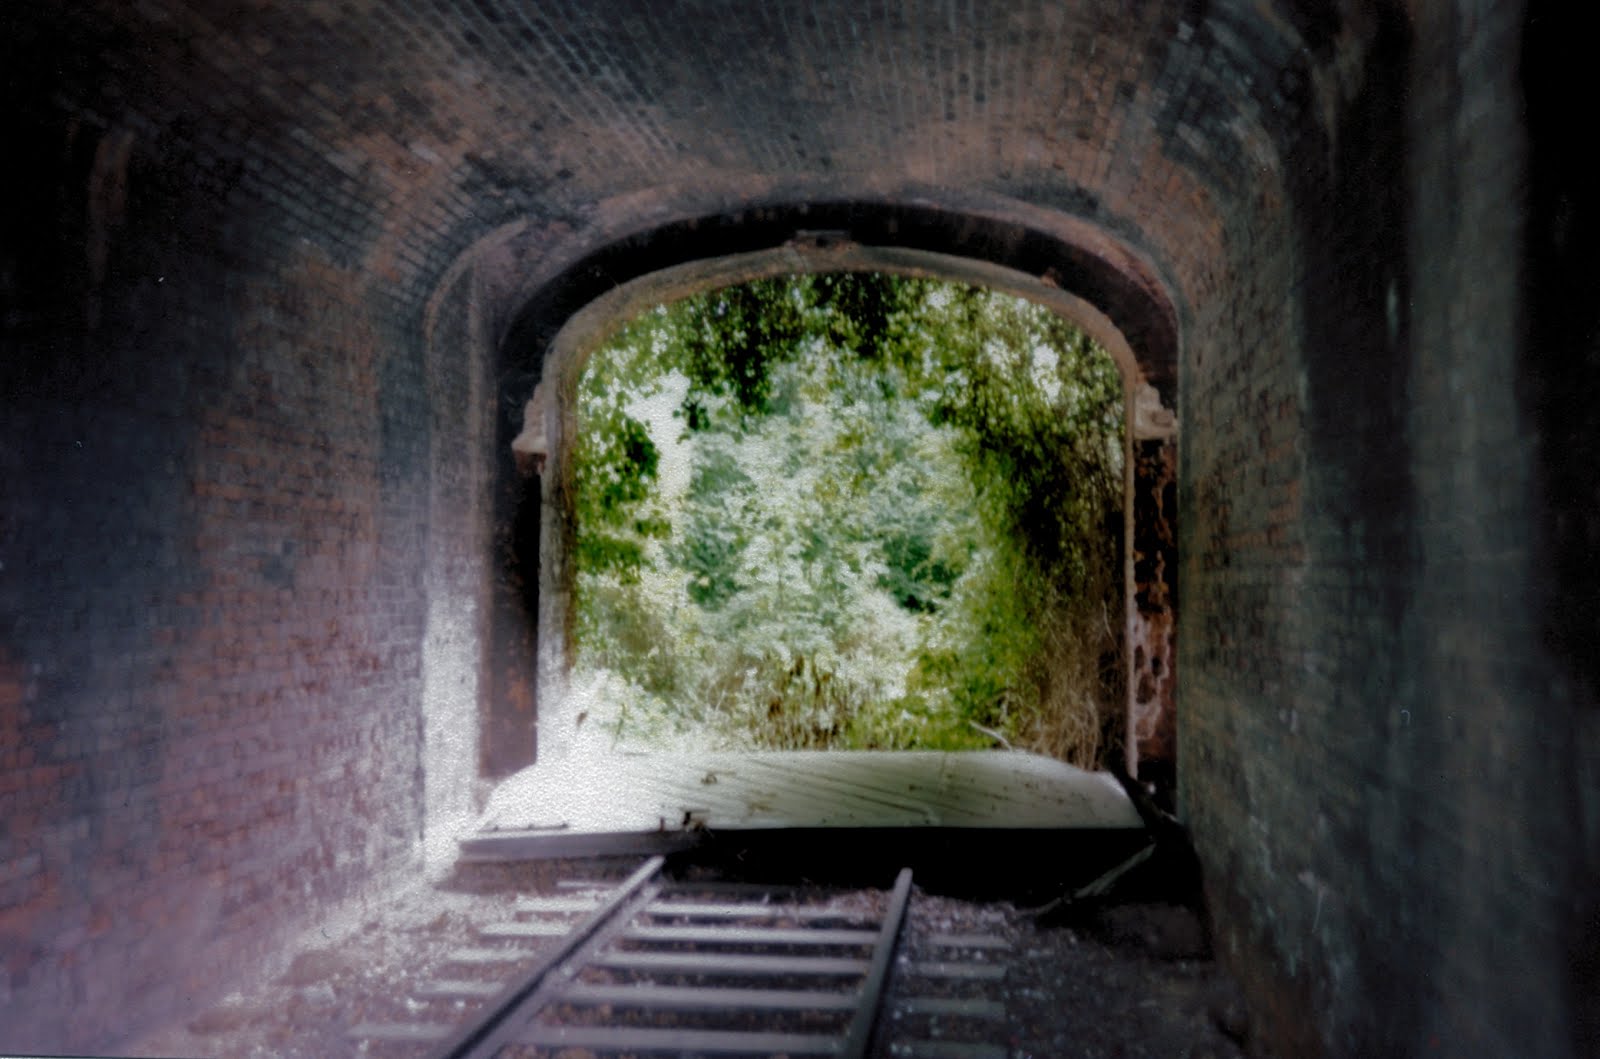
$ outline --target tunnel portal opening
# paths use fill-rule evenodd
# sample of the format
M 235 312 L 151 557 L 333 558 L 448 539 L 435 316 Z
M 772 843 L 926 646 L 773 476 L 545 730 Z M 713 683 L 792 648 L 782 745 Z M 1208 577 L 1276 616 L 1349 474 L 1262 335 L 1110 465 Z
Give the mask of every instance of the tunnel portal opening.
M 569 698 L 548 711 L 573 725 L 571 741 L 589 749 L 944 750 L 1023 749 L 1092 769 L 1123 753 L 1126 706 L 1122 667 L 1123 383 L 1109 354 L 1062 317 L 1024 300 L 973 287 L 871 271 L 791 275 L 718 289 L 651 309 L 594 350 L 581 371 L 566 506 L 546 506 L 545 516 L 574 522 L 571 670 L 541 684 L 564 687 Z M 536 402 L 519 445 L 532 459 L 551 409 Z
M 568 692 L 574 657 L 577 531 L 572 456 L 578 440 L 578 391 L 588 357 L 633 318 L 688 296 L 777 277 L 876 274 L 964 284 L 1033 301 L 1086 333 L 1108 351 L 1120 378 L 1124 432 L 1121 493 L 1121 614 L 1117 616 L 1126 707 L 1116 716 L 1122 748 L 1114 764 L 1174 789 L 1174 519 L 1176 323 L 1158 281 L 1115 241 L 1095 232 L 1074 243 L 995 221 L 900 207 L 848 205 L 765 210 L 675 225 L 600 251 L 533 289 L 502 343 L 498 387 L 504 415 L 498 440 L 497 531 L 502 572 L 493 620 L 491 678 L 483 726 L 482 773 L 503 778 L 533 762 L 552 766 L 571 757 L 582 708 Z M 694 248 L 736 251 L 718 256 L 696 255 L 683 236 L 695 234 Z M 697 826 L 692 811 L 662 826 Z M 1136 354 L 1128 335 L 1137 333 L 1150 347 Z M 699 779 L 707 787 L 717 782 L 712 768 Z M 862 235 L 876 236 L 891 245 L 864 244 Z

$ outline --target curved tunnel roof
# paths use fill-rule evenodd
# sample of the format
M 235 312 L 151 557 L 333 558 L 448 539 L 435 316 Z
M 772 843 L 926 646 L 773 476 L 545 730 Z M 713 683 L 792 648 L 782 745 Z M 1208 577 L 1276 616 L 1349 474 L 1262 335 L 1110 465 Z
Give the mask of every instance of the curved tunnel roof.
M 121 112 L 127 150 L 193 154 L 214 195 L 253 218 L 252 241 L 292 252 L 314 248 L 336 265 L 364 272 L 375 294 L 419 309 L 461 255 L 511 225 L 517 237 L 495 242 L 505 278 L 503 325 L 544 284 L 607 264 L 640 253 L 652 238 L 716 244 L 718 229 L 743 228 L 747 245 L 767 226 L 846 227 L 862 242 L 876 237 L 994 260 L 1052 276 L 1113 318 L 1141 353 L 1150 381 L 1171 398 L 1180 320 L 1277 223 L 1293 152 L 1327 147 L 1318 117 L 1347 80 L 1367 29 L 1355 22 L 1308 21 L 1286 3 L 869 5 L 847 0 L 762 4 L 706 1 L 674 5 L 504 4 L 257 4 L 226 11 L 180 0 L 49 5 L 26 16 L 13 43 L 22 84 L 30 61 L 72 41 L 64 98 L 105 101 L 82 119 Z M 824 215 L 805 225 L 792 208 L 808 203 Z

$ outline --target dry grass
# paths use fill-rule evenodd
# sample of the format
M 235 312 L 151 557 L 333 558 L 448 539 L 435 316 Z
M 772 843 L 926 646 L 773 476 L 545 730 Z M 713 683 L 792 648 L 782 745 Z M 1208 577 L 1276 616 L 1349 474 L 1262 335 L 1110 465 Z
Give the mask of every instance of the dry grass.
M 1041 649 L 1024 674 L 1031 693 L 1013 723 L 1018 747 L 1084 768 L 1100 768 L 1110 755 L 1120 752 L 1120 726 L 1115 723 L 1123 706 L 1125 680 L 1120 663 L 1120 639 L 1109 620 L 1110 608 L 1102 601 L 1052 601 L 1040 628 Z

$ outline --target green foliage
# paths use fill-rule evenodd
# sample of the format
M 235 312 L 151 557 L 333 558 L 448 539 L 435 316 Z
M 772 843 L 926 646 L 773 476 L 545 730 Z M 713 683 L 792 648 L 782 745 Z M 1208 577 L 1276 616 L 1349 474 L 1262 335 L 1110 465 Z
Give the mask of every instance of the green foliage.
M 697 454 L 688 497 L 682 508 L 683 532 L 670 543 L 666 556 L 689 577 L 685 588 L 690 599 L 705 610 L 716 611 L 742 588 L 739 578 L 740 560 L 748 544 L 751 528 L 727 517 L 728 510 L 740 506 L 750 493 L 754 483 L 741 468 L 735 455 L 724 447 L 702 446 Z
M 698 731 L 705 740 L 732 745 L 956 748 L 991 745 L 991 734 L 1090 765 L 1099 749 L 1100 719 L 1120 701 L 1115 660 L 1121 494 L 1120 382 L 1108 357 L 1058 317 L 992 292 L 872 274 L 839 274 L 763 281 L 691 298 L 640 317 L 592 361 L 581 388 L 577 479 L 580 669 L 612 673 L 609 693 L 640 732 Z
M 771 369 L 775 360 L 790 356 L 797 340 L 804 334 L 804 308 L 790 293 L 790 285 L 781 280 L 763 280 L 725 289 L 696 300 L 674 314 L 681 357 L 678 367 L 688 376 L 695 389 L 710 398 L 729 398 L 739 415 L 762 415 L 769 411 Z M 691 431 L 710 427 L 703 400 L 692 397 L 685 403 L 686 421 Z
M 670 529 L 664 519 L 650 513 L 647 504 L 659 463 L 659 453 L 644 425 L 620 411 L 604 420 L 607 428 L 586 431 L 579 439 L 576 465 L 579 524 L 587 529 L 578 538 L 578 560 L 580 567 L 593 571 L 607 570 L 630 576 L 644 563 L 643 539 L 663 536 Z

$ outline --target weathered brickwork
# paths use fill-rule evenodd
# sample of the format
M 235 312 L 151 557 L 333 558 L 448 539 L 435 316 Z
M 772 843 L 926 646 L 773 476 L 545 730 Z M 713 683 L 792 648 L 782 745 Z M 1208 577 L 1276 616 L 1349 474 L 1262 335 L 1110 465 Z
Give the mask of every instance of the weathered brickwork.
M 1291 229 L 1257 233 L 1240 249 L 1231 296 L 1196 313 L 1184 378 L 1180 758 L 1185 808 L 1206 864 L 1224 949 L 1253 981 L 1259 1016 L 1287 1054 L 1590 1054 L 1578 1017 L 1594 975 L 1592 906 L 1572 879 L 1593 866 L 1593 771 L 1558 763 L 1592 709 L 1539 644 L 1536 594 L 1549 577 L 1534 534 L 1557 515 L 1532 495 L 1531 445 L 1547 424 L 1518 408 L 1517 350 L 1527 341 L 1516 304 L 1522 197 L 1515 62 L 1523 16 L 1511 5 L 1482 16 L 1421 4 L 1410 20 L 1396 12 L 1366 28 L 1371 70 L 1338 106 L 1325 143 L 1305 136 L 1286 188 Z
M 1126 514 L 1130 546 L 1131 601 L 1129 637 L 1128 738 L 1136 765 L 1143 763 L 1141 773 L 1148 781 L 1170 786 L 1176 762 L 1176 618 L 1179 610 L 1177 596 L 1177 443 L 1170 438 L 1136 438 L 1131 443 L 1131 495 Z
M 49 169 L 21 201 L 21 239 L 7 241 L 8 317 L 0 356 L 6 378 L 4 580 L 0 585 L 5 680 L 0 686 L 0 996 L 7 1048 L 102 1048 L 139 1020 L 181 1010 L 249 966 L 271 966 L 274 943 L 336 901 L 371 889 L 414 862 L 419 827 L 416 734 L 420 671 L 420 559 L 426 543 L 426 403 L 403 365 L 418 349 L 389 323 L 390 305 L 367 297 L 356 274 L 320 251 L 251 238 L 244 217 L 186 191 L 194 172 L 83 116 L 51 129 L 31 113 L 26 142 Z M 271 229 L 272 207 L 258 203 L 256 222 Z
M 491 429 L 494 411 L 487 359 L 472 353 L 485 344 L 473 297 L 477 275 L 467 271 L 445 287 L 425 318 L 430 426 L 428 537 L 424 579 L 427 613 L 422 662 L 424 827 L 429 868 L 445 865 L 454 857 L 456 836 L 478 806 L 476 781 L 487 728 L 478 711 L 486 696 L 483 672 L 487 623 L 486 586 L 493 565 L 488 511 Z
M 1248 983 L 1260 1039 L 1283 1054 L 1584 1054 L 1595 1040 L 1600 827 L 1594 634 L 1593 171 L 1563 146 L 1572 45 L 1589 27 L 1541 0 L 1143 3 L 864 4 L 842 0 L 664 5 L 431 0 L 226 5 L 203 0 L 22 5 L 0 17 L 3 137 L 15 185 L 0 227 L 0 1048 L 114 1049 L 116 1032 L 187 1009 L 337 903 L 449 849 L 447 820 L 471 810 L 476 778 L 524 765 L 537 750 L 528 543 L 538 526 L 508 452 L 548 340 L 569 314 L 619 282 L 703 256 L 776 246 L 805 229 L 1010 265 L 1077 294 L 1116 324 L 1178 419 L 1177 540 L 1135 550 L 1177 576 L 1176 667 L 1146 652 L 1149 702 L 1176 701 L 1180 806 L 1199 850 L 1223 954 Z

